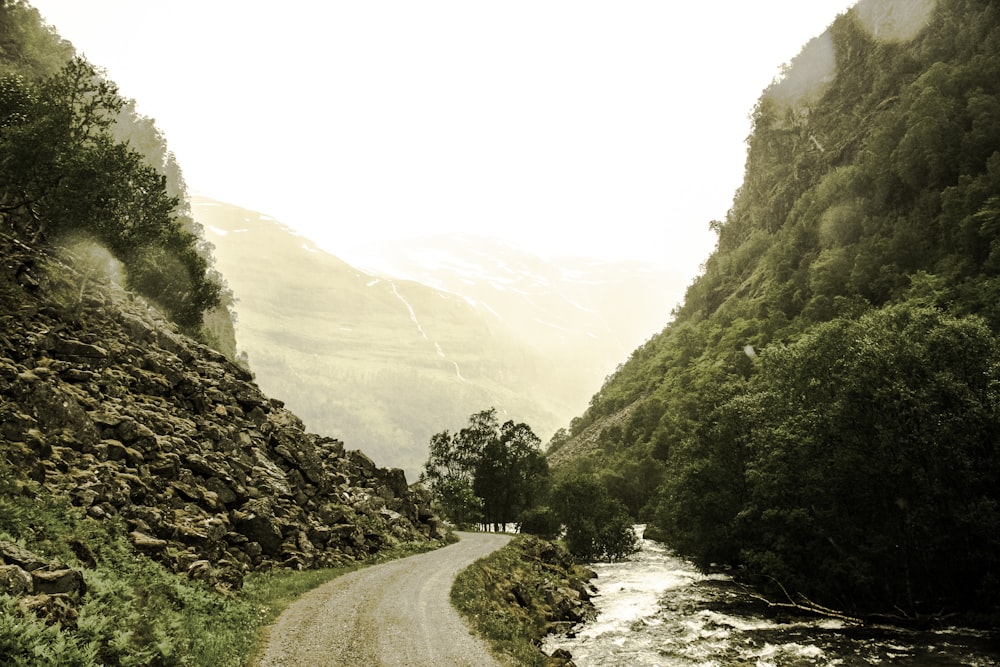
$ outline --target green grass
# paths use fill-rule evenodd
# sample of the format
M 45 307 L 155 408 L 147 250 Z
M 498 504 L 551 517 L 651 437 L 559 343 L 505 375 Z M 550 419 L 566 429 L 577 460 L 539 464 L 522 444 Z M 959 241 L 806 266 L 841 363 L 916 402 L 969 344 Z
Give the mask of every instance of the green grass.
M 516 664 L 531 667 L 545 667 L 548 658 L 537 648 L 546 620 L 537 613 L 507 601 L 504 584 L 514 579 L 534 579 L 538 573 L 525 563 L 520 547 L 525 538 L 519 537 L 501 549 L 477 561 L 459 573 L 451 590 L 451 602 L 469 622 L 476 634 L 488 642 L 495 654 L 512 658 Z
M 116 521 L 98 522 L 86 517 L 65 500 L 45 493 L 38 485 L 17 480 L 6 467 L 0 465 L 0 539 L 15 542 L 44 557 L 82 570 L 87 591 L 75 593 L 72 607 L 79 613 L 73 622 L 50 624 L 18 609 L 19 599 L 0 594 L 0 664 L 12 667 L 89 667 L 97 665 L 132 667 L 155 665 L 159 667 L 247 667 L 260 657 L 266 638 L 266 629 L 291 602 L 306 591 L 353 570 L 431 549 L 440 543 L 430 542 L 404 543 L 361 562 L 333 569 L 302 571 L 276 570 L 248 575 L 240 592 L 226 596 L 198 581 L 190 580 L 135 552 L 123 523 Z

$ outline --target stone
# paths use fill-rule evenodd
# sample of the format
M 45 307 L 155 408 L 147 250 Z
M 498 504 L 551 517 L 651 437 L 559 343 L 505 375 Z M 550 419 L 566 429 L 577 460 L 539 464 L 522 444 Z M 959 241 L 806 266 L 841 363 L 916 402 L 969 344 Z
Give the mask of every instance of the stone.
M 265 500 L 252 500 L 247 502 L 241 512 L 241 516 L 233 523 L 236 531 L 243 534 L 250 540 L 259 544 L 264 553 L 276 557 L 280 552 L 283 537 L 280 524 L 274 516 L 272 506 Z
M 0 565 L 0 593 L 14 597 L 18 597 L 26 594 L 30 594 L 34 592 L 32 575 L 17 565 Z
M 156 552 L 165 550 L 169 543 L 165 540 L 159 539 L 138 531 L 134 531 L 130 533 L 130 538 L 134 546 L 139 550 Z
M 77 361 L 91 361 L 108 359 L 108 351 L 102 347 L 82 342 L 78 340 L 72 339 L 55 338 L 50 344 L 50 350 L 58 359 L 67 359 Z
M 107 449 L 107 459 L 117 461 L 124 461 L 131 466 L 137 466 L 144 462 L 144 458 L 141 452 L 133 448 L 127 446 L 116 440 L 101 440 L 102 444 L 106 445 Z
M 79 614 L 73 606 L 69 596 L 62 594 L 51 595 L 47 594 L 40 594 L 23 597 L 18 601 L 18 608 L 24 614 L 31 614 L 51 624 L 60 624 L 67 627 L 75 627 Z
M 190 564 L 187 569 L 187 575 L 193 579 L 207 582 L 211 582 L 213 578 L 213 572 L 210 561 L 204 559 L 200 559 Z
M 29 572 L 33 570 L 42 568 L 51 565 L 47 560 L 39 556 L 15 543 L 6 541 L 0 541 L 0 559 L 7 563 L 16 565 Z
M 57 570 L 36 570 L 31 572 L 35 592 L 49 595 L 70 594 L 84 591 L 84 583 L 82 571 L 74 569 L 61 569 Z

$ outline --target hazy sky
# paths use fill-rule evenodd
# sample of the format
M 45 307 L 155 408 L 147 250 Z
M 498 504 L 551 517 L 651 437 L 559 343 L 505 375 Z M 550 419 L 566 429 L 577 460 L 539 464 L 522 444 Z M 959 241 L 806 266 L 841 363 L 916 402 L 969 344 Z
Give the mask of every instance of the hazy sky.
M 760 93 L 799 50 L 851 4 L 849 0 L 739 0 L 672 2 L 665 0 L 451 0 L 285 0 L 33 0 L 40 12 L 93 63 L 102 67 L 164 132 L 193 191 L 275 216 L 349 262 L 355 245 L 376 239 L 445 231 L 478 232 L 509 239 L 538 252 L 655 260 L 693 276 L 714 245 L 708 221 L 723 218 L 742 179 L 750 112 Z

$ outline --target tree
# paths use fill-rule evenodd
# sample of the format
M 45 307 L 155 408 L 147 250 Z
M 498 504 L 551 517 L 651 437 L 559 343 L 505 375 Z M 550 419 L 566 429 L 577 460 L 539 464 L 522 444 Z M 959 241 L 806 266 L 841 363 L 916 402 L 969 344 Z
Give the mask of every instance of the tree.
M 12 74 L 0 78 L 0 212 L 19 235 L 32 240 L 58 241 L 84 234 L 105 246 L 126 266 L 128 285 L 156 302 L 175 322 L 191 333 L 197 333 L 205 310 L 219 304 L 222 286 L 209 272 L 207 260 L 199 251 L 198 237 L 186 229 L 179 213 L 180 201 L 167 193 L 167 178 L 128 145 L 115 139 L 112 128 L 125 103 L 112 82 L 106 80 L 84 58 L 71 59 L 61 71 L 35 84 Z
M 469 425 L 456 434 L 444 431 L 431 436 L 430 454 L 419 479 L 428 484 L 437 497 L 447 518 L 460 525 L 471 523 L 473 513 L 483 525 L 505 530 L 508 523 L 514 522 L 521 512 L 534 506 L 548 480 L 548 465 L 540 450 L 541 442 L 527 424 L 508 421 L 501 425 L 497 419 L 495 407 L 470 415 Z
M 1000 432 L 1000 348 L 995 337 L 978 317 L 955 318 L 932 309 L 903 304 L 874 311 L 857 320 L 840 319 L 818 326 L 795 344 L 766 350 L 749 394 L 732 403 L 732 413 L 743 417 L 742 437 L 747 447 L 745 504 L 731 510 L 728 522 L 736 528 L 731 535 L 750 569 L 782 582 L 785 587 L 847 608 L 895 607 L 911 611 L 937 611 L 949 601 L 975 606 L 997 598 L 996 573 L 1000 567 L 998 468 L 996 446 Z
M 429 457 L 420 476 L 420 481 L 429 485 L 440 508 L 441 513 L 459 527 L 466 527 L 478 522 L 482 514 L 482 501 L 473 492 L 473 472 L 471 461 L 467 461 L 459 450 L 457 438 L 446 430 L 431 436 Z
M 599 560 L 615 561 L 624 558 L 636 551 L 638 542 L 630 517 L 622 504 L 610 498 L 601 483 L 592 475 L 578 473 L 562 478 L 552 489 L 550 502 L 557 516 L 565 527 L 565 538 L 569 551 L 579 558 L 590 561 Z

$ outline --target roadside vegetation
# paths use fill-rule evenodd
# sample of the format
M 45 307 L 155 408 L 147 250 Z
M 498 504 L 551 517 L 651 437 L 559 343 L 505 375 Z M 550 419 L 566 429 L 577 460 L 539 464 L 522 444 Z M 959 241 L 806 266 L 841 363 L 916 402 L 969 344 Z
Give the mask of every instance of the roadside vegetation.
M 468 426 L 455 433 L 444 431 L 431 436 L 429 457 L 419 479 L 432 490 L 440 514 L 462 528 L 478 524 L 485 530 L 507 530 L 508 524 L 516 524 L 521 531 L 552 540 L 565 532 L 565 543 L 574 556 L 584 561 L 619 560 L 635 552 L 638 542 L 628 512 L 620 502 L 611 498 L 596 476 L 582 473 L 553 477 L 540 447 L 540 440 L 527 424 L 510 421 L 500 424 L 495 407 L 471 415 Z
M 574 559 L 562 546 L 531 536 L 520 536 L 501 549 L 475 562 L 459 574 L 451 590 L 451 602 L 467 620 L 478 635 L 486 640 L 496 654 L 512 658 L 516 664 L 531 667 L 548 667 L 565 664 L 565 660 L 544 655 L 540 647 L 544 635 L 556 631 L 564 631 L 590 615 L 588 582 L 596 576 L 592 570 L 574 563 Z
M 0 542 L 16 545 L 55 563 L 82 572 L 84 586 L 65 597 L 60 622 L 54 623 L 24 611 L 25 599 L 0 594 L 0 655 L 4 664 L 13 667 L 169 666 L 246 667 L 259 657 L 266 637 L 264 630 L 292 601 L 307 591 L 353 570 L 432 549 L 438 542 L 403 543 L 362 561 L 335 568 L 304 571 L 276 570 L 248 574 L 239 592 L 224 594 L 202 582 L 175 573 L 135 552 L 123 522 L 94 521 L 64 500 L 45 493 L 35 484 L 18 480 L 8 469 L 0 472 Z

